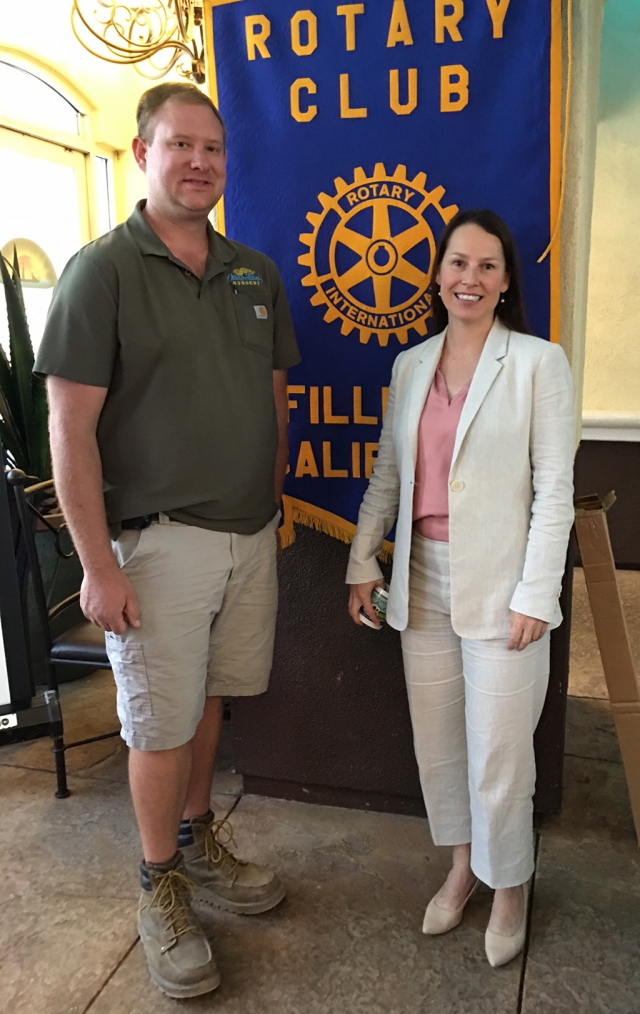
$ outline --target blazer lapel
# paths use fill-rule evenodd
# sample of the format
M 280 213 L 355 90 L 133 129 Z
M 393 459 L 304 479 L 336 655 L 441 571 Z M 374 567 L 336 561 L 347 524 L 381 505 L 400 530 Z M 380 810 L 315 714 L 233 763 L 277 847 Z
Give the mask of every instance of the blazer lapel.
M 420 420 L 428 392 L 440 359 L 446 331 L 439 335 L 435 335 L 425 343 L 424 349 L 417 362 L 412 373 L 407 420 L 413 465 L 415 470 L 417 458 L 418 436 Z
M 496 320 L 489 333 L 470 386 L 461 415 L 457 430 L 452 460 L 452 468 L 455 463 L 466 434 L 479 409 L 495 380 L 502 368 L 502 358 L 506 355 L 510 331 Z

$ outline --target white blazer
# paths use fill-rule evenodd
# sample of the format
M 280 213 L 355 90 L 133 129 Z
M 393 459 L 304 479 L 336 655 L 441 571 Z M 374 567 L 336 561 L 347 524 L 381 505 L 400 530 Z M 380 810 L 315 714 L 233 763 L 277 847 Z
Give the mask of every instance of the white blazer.
M 459 636 L 475 639 L 506 638 L 510 632 L 510 609 L 542 620 L 555 627 L 562 621 L 559 598 L 569 536 L 574 517 L 573 494 L 574 431 L 572 377 L 563 348 L 533 336 L 512 332 L 497 321 L 490 331 L 467 394 L 457 431 L 449 479 L 449 520 L 452 628 Z M 352 544 L 346 580 L 348 584 L 368 582 L 382 577 L 376 556 L 397 519 L 393 571 L 387 613 L 388 623 L 400 631 L 408 624 L 409 564 L 412 534 L 414 488 L 420 417 L 441 355 L 445 331 L 398 355 L 394 363 L 387 410 L 375 467 L 359 513 L 357 531 Z

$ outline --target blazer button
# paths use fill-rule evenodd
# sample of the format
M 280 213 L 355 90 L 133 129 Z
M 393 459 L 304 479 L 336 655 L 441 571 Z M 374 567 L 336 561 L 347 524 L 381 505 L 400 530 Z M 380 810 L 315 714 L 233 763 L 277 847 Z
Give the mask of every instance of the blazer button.
M 464 482 L 461 480 L 455 480 L 450 483 L 450 489 L 454 492 L 458 492 L 464 489 Z

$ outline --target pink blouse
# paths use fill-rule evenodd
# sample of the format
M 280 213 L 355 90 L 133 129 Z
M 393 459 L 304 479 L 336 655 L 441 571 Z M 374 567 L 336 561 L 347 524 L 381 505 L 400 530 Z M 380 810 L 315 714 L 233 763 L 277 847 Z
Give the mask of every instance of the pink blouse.
M 450 401 L 443 373 L 438 368 L 426 399 L 419 426 L 417 462 L 413 512 L 414 526 L 422 536 L 433 541 L 449 542 L 448 483 L 457 429 L 463 407 L 471 384 L 471 379 Z

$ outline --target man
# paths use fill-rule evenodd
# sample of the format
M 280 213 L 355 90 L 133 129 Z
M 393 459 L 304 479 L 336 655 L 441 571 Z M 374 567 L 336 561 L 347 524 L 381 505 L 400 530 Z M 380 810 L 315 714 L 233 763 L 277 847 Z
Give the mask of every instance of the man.
M 47 377 L 52 451 L 57 491 L 85 571 L 80 603 L 87 617 L 104 629 L 118 692 L 118 712 L 130 754 L 130 785 L 143 848 L 138 926 L 153 981 L 172 998 L 196 996 L 216 988 L 220 980 L 214 957 L 190 904 L 192 900 L 246 914 L 264 912 L 282 901 L 284 888 L 273 872 L 237 859 L 226 847 L 231 832 L 210 811 L 211 784 L 221 725 L 224 695 L 251 695 L 266 691 L 271 665 L 277 599 L 276 528 L 287 457 L 286 370 L 300 360 L 279 271 L 267 257 L 215 233 L 207 219 L 225 187 L 225 127 L 216 108 L 194 85 L 167 82 L 148 90 L 140 99 L 133 153 L 147 177 L 148 194 L 126 223 L 81 250 L 67 265 L 55 292 L 35 371 Z

